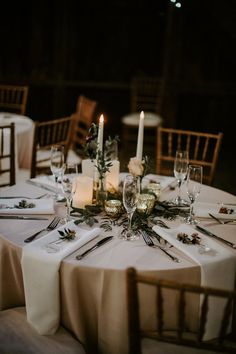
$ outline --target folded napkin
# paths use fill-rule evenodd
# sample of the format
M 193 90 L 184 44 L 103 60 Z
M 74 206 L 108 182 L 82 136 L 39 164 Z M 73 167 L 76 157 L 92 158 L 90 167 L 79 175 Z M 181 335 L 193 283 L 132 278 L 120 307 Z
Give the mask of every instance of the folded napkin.
M 50 214 L 54 214 L 54 203 L 53 199 L 48 198 L 46 199 L 29 199 L 19 198 L 16 198 L 12 199 L 1 199 L 0 202 L 0 214 Z M 17 207 L 22 200 L 24 200 L 29 204 L 34 204 L 34 206 L 32 207 L 23 208 Z
M 211 203 L 199 202 L 195 202 L 193 207 L 195 216 L 204 218 L 205 217 L 209 218 L 209 213 L 210 213 L 218 218 L 223 219 L 227 219 L 227 220 L 231 219 L 235 220 L 236 218 L 236 206 L 231 206 L 229 205 L 225 206 L 226 207 L 233 210 L 234 211 L 230 214 L 219 213 L 219 211 L 222 206 L 224 207 L 224 206 L 223 204 Z
M 149 183 L 152 181 L 160 183 L 161 189 L 162 190 L 163 190 L 169 186 L 171 184 L 176 181 L 174 177 L 163 176 L 159 175 L 151 174 L 147 174 L 143 179 L 144 187 Z
M 41 238 L 23 247 L 21 263 L 22 267 L 26 305 L 27 319 L 40 335 L 50 335 L 55 333 L 59 325 L 60 319 L 60 299 L 59 270 L 61 260 L 99 235 L 101 229 L 95 228 L 89 231 L 77 226 L 71 221 Z M 59 251 L 52 253 L 47 249 L 48 245 L 53 247 L 52 242 L 58 240 L 59 236 L 58 230 L 64 231 L 65 227 L 76 231 L 76 239 L 69 241 L 64 241 L 53 246 Z
M 211 249 L 209 251 L 205 251 L 198 245 L 193 245 L 185 244 L 177 240 L 177 234 L 181 233 L 185 233 L 189 235 L 196 233 L 196 230 L 187 225 L 183 224 L 176 228 L 170 229 L 164 229 L 158 226 L 154 226 L 152 229 L 164 239 L 187 255 L 200 265 L 201 269 L 201 286 L 205 286 L 230 290 L 234 289 L 236 257 L 235 252 L 221 245 L 216 241 L 204 235 L 197 231 L 198 234 L 201 238 L 201 244 L 207 246 Z M 209 306 L 208 321 L 206 331 L 204 338 L 206 340 L 214 338 L 218 335 L 219 326 L 224 304 L 217 299 L 210 299 Z
M 149 174 L 145 176 L 142 181 L 142 187 L 145 188 L 151 181 L 160 183 L 161 189 L 162 190 L 163 190 L 168 187 L 168 186 L 174 182 L 175 182 L 175 178 L 171 177 L 158 175 L 153 174 Z M 119 181 L 122 182 L 124 181 L 125 177 L 128 173 L 125 173 L 123 172 L 119 174 Z

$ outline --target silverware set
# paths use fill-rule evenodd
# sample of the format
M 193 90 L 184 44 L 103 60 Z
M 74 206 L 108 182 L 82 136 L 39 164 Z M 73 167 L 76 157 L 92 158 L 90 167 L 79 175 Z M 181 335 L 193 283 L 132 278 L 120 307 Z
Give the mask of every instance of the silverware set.
M 144 231 L 140 231 L 145 242 L 149 247 L 157 248 L 161 250 L 163 252 L 170 258 L 175 262 L 179 263 L 181 261 L 178 258 L 172 255 L 164 248 L 154 243 L 149 235 Z

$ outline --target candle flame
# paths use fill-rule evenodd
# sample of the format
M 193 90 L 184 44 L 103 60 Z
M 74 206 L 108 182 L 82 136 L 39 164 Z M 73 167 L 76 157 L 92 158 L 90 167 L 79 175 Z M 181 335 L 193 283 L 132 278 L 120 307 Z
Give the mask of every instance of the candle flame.
M 141 111 L 140 116 L 141 119 L 144 119 L 144 111 Z
M 104 122 L 104 117 L 102 113 L 99 119 L 99 122 L 102 123 Z

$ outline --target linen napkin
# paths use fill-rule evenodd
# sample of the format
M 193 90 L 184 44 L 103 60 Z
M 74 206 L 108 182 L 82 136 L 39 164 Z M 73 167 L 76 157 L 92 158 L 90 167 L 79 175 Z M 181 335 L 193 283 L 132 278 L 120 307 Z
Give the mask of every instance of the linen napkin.
M 209 213 L 210 213 L 218 218 L 223 219 L 227 219 L 227 220 L 231 219 L 235 220 L 236 218 L 236 206 L 233 206 L 227 205 L 227 208 L 232 209 L 232 213 L 230 214 L 219 213 L 219 211 L 222 206 L 224 207 L 224 205 L 219 204 L 215 203 L 195 202 L 193 208 L 195 216 L 205 218 L 203 217 L 209 218 Z
M 32 178 L 28 181 L 29 183 L 34 185 L 40 187 L 44 188 L 52 192 L 57 193 L 59 189 L 60 191 L 60 187 L 59 185 L 57 189 L 57 187 L 54 176 L 52 175 L 48 176 L 40 176 L 33 178 Z
M 0 214 L 49 214 L 53 214 L 55 213 L 54 208 L 54 203 L 53 199 L 47 198 L 43 199 L 25 199 L 23 198 L 5 199 L 4 198 L 0 200 Z M 21 200 L 25 200 L 28 204 L 34 204 L 34 206 L 33 207 L 29 207 L 23 208 L 19 207 L 19 203 L 23 201 Z
M 154 181 L 160 183 L 161 189 L 162 190 L 163 190 L 169 186 L 171 184 L 176 181 L 175 178 L 171 177 L 158 175 L 152 174 L 147 174 L 143 179 L 143 183 L 145 184 L 144 188 L 150 181 Z
M 198 231 L 197 232 L 201 239 L 201 244 L 207 246 L 211 249 L 209 251 L 205 251 L 198 245 L 193 245 L 185 244 L 177 240 L 177 233 L 185 233 L 189 235 L 196 233 L 196 230 L 187 225 L 183 224 L 176 228 L 170 229 L 164 229 L 158 226 L 154 226 L 152 229 L 164 239 L 187 255 L 200 265 L 201 271 L 201 286 L 206 286 L 210 287 L 230 290 L 234 289 L 236 254 L 235 252 L 222 246 L 216 241 L 204 235 Z M 216 298 L 211 298 L 209 304 L 208 320 L 204 340 L 215 338 L 218 335 L 219 325 L 223 309 L 223 304 Z
M 55 333 L 59 325 L 60 319 L 60 295 L 59 274 L 60 262 L 67 256 L 79 248 L 99 235 L 101 229 L 95 228 L 89 231 L 77 226 L 72 221 L 55 230 L 45 236 L 23 247 L 22 257 L 21 261 L 23 276 L 26 305 L 27 318 L 29 322 L 37 331 L 40 335 L 50 335 Z M 76 231 L 76 239 L 59 243 L 54 247 L 58 247 L 58 252 L 50 253 L 47 249 L 48 244 L 53 247 L 52 242 L 59 239 L 59 235 L 58 230 L 64 231 L 65 227 Z

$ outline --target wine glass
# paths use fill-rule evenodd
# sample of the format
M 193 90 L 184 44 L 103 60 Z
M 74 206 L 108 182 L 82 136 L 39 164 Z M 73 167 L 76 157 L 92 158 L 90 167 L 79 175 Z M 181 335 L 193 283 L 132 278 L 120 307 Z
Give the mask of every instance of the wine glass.
M 74 193 L 75 193 L 76 189 L 76 181 L 75 183 L 76 174 L 78 173 L 77 164 L 70 164 L 68 163 L 64 165 L 64 172 L 60 179 L 61 186 L 63 194 L 64 195 L 66 199 L 66 203 L 67 207 L 66 212 L 65 222 L 69 222 L 71 219 L 70 212 L 70 208 Z
M 139 238 L 139 235 L 134 234 L 132 230 L 132 218 L 134 213 L 136 209 L 140 188 L 139 178 L 129 174 L 126 176 L 124 180 L 123 189 L 123 203 L 128 215 L 128 228 L 123 237 L 121 237 L 127 240 L 133 240 Z
M 182 184 L 186 177 L 188 168 L 188 163 L 189 161 L 188 156 L 188 152 L 183 150 L 177 150 L 175 159 L 174 164 L 174 175 L 177 180 L 178 184 L 178 194 L 173 203 L 178 206 L 188 206 L 189 204 L 188 202 L 181 198 L 181 188 Z
M 64 164 L 64 146 L 60 145 L 53 145 L 51 148 L 51 158 L 50 165 L 51 171 L 54 177 L 56 183 L 57 191 L 58 189 L 58 181 L 59 177 L 63 174 Z M 58 200 L 58 195 L 57 193 L 55 199 Z
M 202 182 L 203 170 L 202 166 L 198 165 L 189 165 L 186 184 L 187 189 L 187 193 L 190 200 L 190 213 L 186 220 L 186 223 L 189 224 L 194 225 L 198 222 L 194 219 L 193 214 L 193 205 L 196 199 L 200 193 Z

